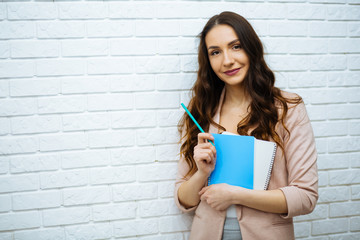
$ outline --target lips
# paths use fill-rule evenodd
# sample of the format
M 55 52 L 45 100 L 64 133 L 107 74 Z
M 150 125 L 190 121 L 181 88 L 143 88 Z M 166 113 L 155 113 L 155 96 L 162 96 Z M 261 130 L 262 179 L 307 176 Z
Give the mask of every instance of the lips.
M 224 73 L 229 76 L 232 76 L 239 72 L 241 68 L 237 68 L 235 69 L 229 70 L 225 72 Z

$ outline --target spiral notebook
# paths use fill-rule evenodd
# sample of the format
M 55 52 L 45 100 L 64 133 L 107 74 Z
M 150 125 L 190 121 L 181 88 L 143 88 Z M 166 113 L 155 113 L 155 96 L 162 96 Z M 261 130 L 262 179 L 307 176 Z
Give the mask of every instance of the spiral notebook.
M 265 190 L 267 189 L 269 183 L 276 151 L 276 144 L 268 141 L 259 140 L 251 136 L 242 136 L 227 132 L 222 133 L 224 134 L 213 134 L 215 141 L 215 145 L 217 153 L 216 163 L 214 171 L 211 174 L 208 180 L 208 185 L 221 183 L 225 183 L 250 189 Z

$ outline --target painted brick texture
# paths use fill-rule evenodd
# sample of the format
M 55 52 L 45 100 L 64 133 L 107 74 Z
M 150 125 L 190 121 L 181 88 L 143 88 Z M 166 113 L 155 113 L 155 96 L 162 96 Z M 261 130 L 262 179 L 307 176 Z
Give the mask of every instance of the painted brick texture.
M 264 44 L 268 64 L 275 72 L 277 84 L 282 89 L 300 94 L 304 99 L 314 130 L 318 152 L 319 184 L 319 202 L 313 213 L 295 218 L 295 234 L 297 239 L 360 239 L 360 2 L 356 0 L 312 0 L 180 1 L 94 1 L 78 0 L 72 1 L 2 0 L 0 4 L 0 239 L 38 240 L 106 239 L 175 240 L 188 239 L 192 216 L 178 212 L 173 200 L 174 183 L 179 150 L 177 124 L 183 112 L 179 103 L 189 101 L 189 91 L 196 78 L 198 34 L 209 17 L 224 10 L 236 11 L 251 22 Z

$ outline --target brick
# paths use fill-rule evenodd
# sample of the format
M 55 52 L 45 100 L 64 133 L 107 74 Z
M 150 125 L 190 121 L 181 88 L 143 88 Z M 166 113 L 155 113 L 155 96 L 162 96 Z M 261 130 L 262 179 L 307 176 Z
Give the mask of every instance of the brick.
M 151 91 L 155 89 L 155 77 L 153 74 L 149 75 L 141 74 L 143 75 L 128 75 L 112 77 L 110 80 L 110 86 L 111 92 L 123 92 L 142 91 Z
M 179 93 L 171 92 L 172 93 L 165 92 L 167 93 L 139 93 L 135 94 L 135 107 L 138 109 L 157 109 L 172 108 L 176 108 L 176 109 L 180 106 L 180 102 Z
M 181 2 L 174 2 L 176 3 L 170 2 L 166 2 L 160 5 L 162 6 L 158 8 L 157 15 L 158 18 L 198 18 L 199 16 L 199 12 L 201 8 L 201 3 L 195 2 L 191 3 Z
M 351 186 L 351 199 L 354 200 L 360 199 L 360 186 L 356 185 L 355 186 Z
M 0 82 L 0 98 L 5 98 L 9 96 L 9 81 L 5 80 L 1 81 Z
M 45 191 L 43 192 L 29 193 L 13 194 L 12 197 L 13 210 L 23 210 L 40 209 L 45 208 L 60 207 L 62 203 L 60 192 L 56 191 Z
M 343 22 L 314 21 L 315 22 L 310 22 L 308 27 L 309 29 L 309 36 L 314 37 L 337 37 L 346 36 L 347 34 L 347 23 Z
M 360 137 L 336 137 L 328 139 L 329 152 L 357 151 L 359 151 L 360 149 Z
M 0 22 L 0 29 L 3 29 L 0 33 L 0 39 L 15 39 L 34 38 L 35 36 L 35 32 L 36 28 L 35 27 L 35 23 L 30 21 L 2 21 L 4 22 Z
M 155 127 L 156 125 L 156 113 L 152 111 L 123 111 L 119 112 L 113 113 L 111 115 L 111 127 L 116 129 L 121 128 L 132 128 L 151 127 Z
M 3 195 L 1 196 L 0 197 L 0 212 L 7 212 L 11 210 L 12 208 L 11 200 L 11 196 L 9 195 Z
M 343 218 L 338 218 L 340 219 L 330 219 L 317 221 L 313 221 L 312 224 L 312 235 L 319 235 L 326 234 L 339 233 L 348 231 L 348 220 Z
M 41 189 L 61 188 L 66 187 L 79 186 L 83 186 L 88 184 L 88 171 L 82 170 L 74 170 L 72 171 L 68 171 L 49 173 L 41 173 L 40 176 Z
M 359 48 L 360 43 L 359 39 L 344 39 L 338 38 L 340 39 L 330 39 L 329 42 L 329 52 L 332 53 L 356 53 L 360 52 L 360 46 Z
M 285 74 L 288 79 L 289 83 L 289 87 L 294 88 L 311 87 L 326 87 L 327 83 L 327 74 L 323 72 L 298 72 L 294 73 L 288 72 L 289 73 L 285 73 Z
M 137 172 L 137 180 L 141 182 L 147 182 L 165 180 L 173 180 L 176 178 L 177 170 L 177 164 L 150 164 L 152 165 L 141 166 L 137 166 L 136 170 Z
M 36 60 L 36 70 L 37 76 L 56 76 L 77 75 L 83 75 L 85 72 L 86 67 L 86 63 L 84 60 L 80 59 L 48 59 L 44 60 Z
M 92 132 L 88 133 L 89 148 L 93 148 L 114 147 L 118 147 L 131 146 L 135 144 L 135 133 L 131 130 L 118 130 L 120 131 L 115 131 L 107 132 L 109 131 L 96 132 Z
M 341 136 L 346 136 L 348 132 L 348 123 L 344 121 L 335 121 L 329 122 L 313 122 L 312 125 L 314 131 L 314 135 L 317 137 L 322 137 Z
M 190 20 L 185 19 L 180 21 L 179 21 L 179 27 L 180 35 L 188 37 L 195 37 L 201 32 L 203 28 L 206 23 L 205 18 L 204 20 L 200 20 L 196 19 Z M 172 36 L 176 36 L 179 34 L 175 34 Z M 174 27 L 178 27 L 178 26 L 174 26 Z
M 140 212 L 140 217 L 144 218 L 149 217 L 159 217 L 169 215 L 179 214 L 180 212 L 178 208 L 177 208 L 173 199 L 172 198 L 170 199 L 158 200 L 144 201 L 140 203 L 140 208 L 139 206 Z
M 327 106 L 328 112 L 327 110 L 328 119 L 345 119 L 356 118 L 360 118 L 360 104 L 339 104 L 335 105 L 329 105 Z
M 180 146 L 177 144 L 172 144 L 170 145 L 165 145 L 157 146 L 156 149 L 156 160 L 160 161 L 173 161 L 177 162 L 179 159 Z
M 120 203 L 122 204 L 105 205 L 105 206 L 99 205 L 101 206 L 94 206 L 92 210 L 93 216 L 94 221 L 105 221 L 114 220 L 129 219 L 133 219 L 136 217 L 136 213 L 137 207 L 136 203 Z
M 11 118 L 11 122 L 12 132 L 14 134 L 20 134 L 39 133 L 43 133 L 58 132 L 60 129 L 60 118 L 57 116 L 28 116 L 26 117 L 17 117 Z
M 135 21 L 113 20 L 107 21 L 109 20 L 104 20 L 106 21 L 86 21 L 87 36 L 91 38 L 96 37 L 126 37 L 133 36 L 135 33 Z
M 360 153 L 352 153 L 349 155 L 350 163 L 352 168 L 360 167 Z
M 0 218 L 0 230 L 3 231 L 7 231 L 21 229 L 25 229 L 29 228 L 40 227 L 40 219 L 39 212 L 35 211 L 29 211 L 31 212 L 9 213 L 11 214 L 1 215 Z
M 331 86 L 358 86 L 360 85 L 359 81 L 356 80 L 360 78 L 360 73 L 358 72 L 333 72 L 330 74 L 328 74 L 328 85 Z
M 85 223 L 89 221 L 90 219 L 90 208 L 86 207 L 75 207 L 77 208 L 71 207 L 73 208 L 68 208 L 49 210 L 44 210 L 43 213 L 43 223 L 46 227 L 50 226 L 67 225 L 81 223 Z
M 330 206 L 330 217 L 338 217 L 353 216 L 360 215 L 360 201 L 353 201 L 351 202 L 335 203 L 331 203 Z
M 170 73 L 179 72 L 180 70 L 180 61 L 179 57 L 175 56 L 154 56 L 150 57 L 140 57 L 136 58 L 135 65 L 136 69 L 136 73 Z
M 3 41 L 1 42 L 0 43 L 0 58 L 4 58 L 3 59 L 11 57 L 10 56 L 10 42 L 8 41 Z
M 110 125 L 108 114 L 104 113 L 98 113 L 100 114 L 94 113 L 82 113 L 84 114 L 72 115 L 66 115 L 62 116 L 63 131 L 69 131 L 90 130 L 95 130 L 108 129 Z
M 10 127 L 10 119 L 8 118 L 0 118 L 0 135 L 6 135 L 10 133 L 11 132 Z
M 155 234 L 159 232 L 158 220 L 154 219 L 140 219 L 142 220 L 137 220 L 117 221 L 113 223 L 114 231 L 113 235 L 116 237 L 127 237 L 144 235 L 151 234 Z
M 87 63 L 88 74 L 90 75 L 109 74 L 121 74 L 130 73 L 134 72 L 134 60 L 131 58 L 127 57 L 124 57 L 120 58 L 114 58 L 94 59 L 88 60 Z
M 156 88 L 159 90 L 167 91 L 168 90 L 190 90 L 196 80 L 196 75 L 194 74 L 180 74 L 182 75 L 175 74 L 177 75 L 171 74 L 161 74 L 163 75 L 158 75 L 156 81 Z
M 355 184 L 360 183 L 360 170 L 356 169 L 352 169 L 354 170 L 346 170 L 330 171 L 329 173 L 330 185 L 334 185 L 351 184 Z
M 46 171 L 57 170 L 59 167 L 59 163 L 60 159 L 59 155 L 54 155 L 50 154 L 48 155 L 40 155 L 18 156 L 14 156 L 10 158 L 10 169 L 11 173 L 20 173 L 33 172 Z
M 319 187 L 328 185 L 329 183 L 329 176 L 328 172 L 320 172 L 319 170 L 318 174 L 319 178 L 319 182 L 318 183 Z
M 349 167 L 349 158 L 347 155 L 343 154 L 331 154 L 327 155 L 318 155 L 317 165 L 319 170 L 336 169 L 345 169 Z
M 150 163 L 155 161 L 156 159 L 156 155 L 155 148 L 151 147 L 143 147 L 139 148 L 137 147 L 135 148 L 123 148 L 111 150 L 111 161 L 112 165 L 128 165 L 144 163 Z
M 34 98 L 24 98 L 22 99 L 21 99 L 0 100 L 1 105 L 0 112 L 0 116 L 25 115 L 33 114 L 37 113 L 36 105 L 36 99 Z
M 308 28 L 306 23 L 302 21 L 298 21 L 294 20 L 296 21 L 269 21 L 269 35 L 272 36 L 306 36 L 308 32 Z
M 153 183 L 143 183 L 139 184 L 138 183 L 134 183 L 130 184 L 112 185 L 112 191 L 113 201 L 118 202 L 124 202 L 140 200 L 153 199 L 157 199 L 158 195 L 158 188 L 157 184 Z
M 3 4 L 1 5 L 0 6 L 0 19 L 2 20 L 6 18 L 7 16 L 7 5 Z
M 42 41 L 34 40 L 18 40 L 16 41 L 11 41 L 11 57 L 14 58 L 40 58 L 45 57 L 43 58 L 52 57 L 58 57 L 60 52 L 60 45 L 57 41 L 49 40 Z
M 158 239 L 165 240 L 174 240 L 185 239 L 189 239 L 189 237 L 183 237 L 183 234 L 181 233 L 169 233 L 171 234 L 166 233 L 166 234 L 157 235 L 153 236 L 146 236 L 138 238 L 136 239 L 143 240 L 160 240 Z M 134 240 L 133 238 L 132 240 Z
M 154 55 L 158 52 L 157 51 L 156 39 L 152 38 L 134 38 L 136 39 L 130 38 L 126 38 L 122 39 L 110 40 L 110 54 L 113 56 L 124 56 L 145 55 Z
M 279 54 L 283 53 L 284 54 L 289 52 L 289 49 L 290 39 L 286 37 L 272 37 L 270 38 L 265 38 L 261 39 L 264 48 L 264 52 L 270 54 Z
M 66 239 L 71 240 L 78 240 L 103 239 L 107 239 L 112 237 L 112 225 L 109 223 L 98 223 L 94 224 L 80 225 L 65 227 L 65 229 Z
M 58 15 L 57 10 L 57 6 L 53 3 L 9 3 L 7 4 L 8 8 L 8 19 L 15 20 L 37 20 L 52 19 L 56 19 Z
M 62 153 L 61 156 L 61 164 L 62 168 L 67 169 L 86 167 L 103 166 L 107 166 L 110 162 L 109 153 L 105 150 L 89 150 L 91 151 L 72 152 L 66 153 Z
M 352 70 L 360 70 L 360 55 L 349 55 L 348 58 L 348 68 Z
M 14 234 L 15 238 L 13 239 L 20 240 L 36 239 L 39 240 L 65 240 L 64 230 L 61 228 L 49 228 L 45 229 L 35 230 L 16 232 Z
M 319 189 L 319 198 L 318 202 L 320 203 L 331 202 L 344 201 L 349 200 L 350 196 L 350 191 L 349 187 L 333 187 L 329 188 L 323 188 Z
M 295 238 L 306 237 L 308 237 L 310 234 L 311 226 L 309 222 L 304 222 L 300 223 L 296 223 L 294 224 L 294 228 Z
M 157 45 L 158 53 L 162 55 L 179 54 L 195 54 L 197 53 L 198 43 L 195 37 L 180 38 L 174 37 L 163 37 L 157 39 Z
M 342 234 L 338 234 L 333 236 L 330 236 L 330 240 L 356 240 L 360 238 L 360 233 L 346 233 Z
M 106 40 L 80 39 L 82 40 L 63 40 L 61 43 L 62 56 L 69 57 L 74 57 L 95 56 L 104 56 L 108 55 L 109 50 L 108 43 Z
M 80 38 L 85 37 L 85 22 L 77 21 L 40 21 L 42 22 L 37 22 L 37 37 L 40 39 L 49 39 L 54 38 L 58 39 L 73 38 Z
M 106 17 L 107 13 L 107 7 L 104 2 L 79 3 L 69 2 L 61 2 L 59 3 L 58 4 L 59 14 L 59 18 L 67 20 L 68 19 L 103 19 Z
M 9 158 L 5 156 L 6 157 L 0 157 L 0 174 L 4 174 L 8 173 L 10 168 L 9 167 Z
M 327 139 L 323 138 L 315 138 L 317 153 L 319 154 L 323 153 L 327 153 L 328 147 Z
M 350 218 L 350 231 L 359 231 L 360 229 L 360 217 L 354 217 Z
M 192 217 L 187 215 L 176 215 L 178 216 L 161 217 L 159 220 L 159 224 L 160 232 L 162 233 L 180 231 L 187 231 L 190 229 L 192 221 Z
M 314 220 L 327 219 L 329 215 L 328 205 L 326 204 L 317 204 L 313 212 L 309 214 L 295 217 L 295 222 L 307 221 L 309 222 Z
M 137 137 L 136 141 L 138 145 L 143 146 L 147 145 L 164 144 L 168 144 L 177 143 L 179 140 L 179 135 L 176 129 L 172 128 L 164 128 L 160 129 L 141 129 L 137 130 L 136 137 Z
M 83 77 L 67 78 L 63 78 L 61 81 L 61 91 L 63 94 L 84 93 L 104 93 L 108 91 L 109 91 L 109 82 L 108 77 L 101 76 L 89 77 L 85 77 L 81 76 Z
M 95 185 L 102 184 L 124 183 L 129 182 L 134 182 L 136 179 L 135 167 L 129 167 L 125 166 L 127 167 L 112 167 L 93 169 L 90 170 L 90 182 Z
M 28 79 L 24 80 L 14 80 L 10 81 L 10 94 L 12 97 L 23 96 L 33 96 L 52 95 L 56 95 L 60 93 L 60 81 L 56 79 L 51 79 L 37 80 Z
M 149 36 L 155 37 L 166 36 L 178 36 L 180 32 L 180 25 L 178 20 L 139 20 L 135 22 L 136 36 L 142 36 L 140 37 Z
M 64 150 L 83 149 L 87 147 L 88 145 L 86 137 L 87 136 L 83 133 L 77 133 L 75 134 L 59 134 L 44 136 L 39 137 L 40 151 L 47 151 Z
M 194 56 L 184 56 L 182 57 L 181 58 L 181 71 L 186 72 L 196 72 L 198 68 L 198 61 L 196 57 Z
M 89 188 L 84 188 L 64 189 L 63 192 L 63 198 L 64 206 L 79 205 L 91 204 L 102 203 L 110 202 L 110 193 L 108 187 L 87 187 Z
M 175 110 L 161 110 L 157 112 L 157 122 L 159 126 L 164 127 L 177 127 L 178 124 L 180 120 L 184 113 L 183 111 Z
M 166 198 L 173 197 L 174 195 L 174 186 L 175 186 L 173 181 L 161 181 L 163 182 L 158 182 L 158 196 L 161 198 Z
M 2 61 L 0 64 L 0 78 L 5 78 L 24 77 L 30 77 L 34 76 L 34 62 L 31 60 L 13 60 L 9 61 Z
M 154 18 L 158 15 L 156 10 L 161 10 L 156 8 L 156 3 L 149 4 L 145 4 L 140 2 L 109 2 L 108 5 L 109 10 L 108 17 L 111 19 L 125 19 L 129 18 L 132 19 L 134 18 L 139 19 L 150 18 Z
M 309 105 L 311 106 L 306 106 L 307 112 L 310 119 L 313 123 L 316 120 L 326 120 L 327 118 L 327 110 L 326 106 L 322 105 Z
M 316 4 L 311 5 L 297 4 L 290 4 L 288 5 L 287 6 L 287 19 L 292 19 L 313 20 L 322 20 L 326 18 L 326 8 L 320 5 L 314 5 Z
M 47 97 L 39 98 L 38 101 L 38 109 L 39 113 L 43 114 L 52 113 L 68 113 L 81 112 L 85 111 L 86 101 L 86 97 L 85 95 L 83 96 L 69 96 L 51 97 Z
M 9 138 L 7 137 L 3 137 L 0 141 L 0 155 L 5 154 L 5 155 L 9 154 L 26 153 L 31 153 L 35 152 L 39 149 L 38 142 L 37 138 L 33 137 L 13 137 Z
M 345 70 L 347 67 L 347 61 L 346 56 L 340 55 L 319 55 L 317 56 L 309 56 L 310 66 L 310 70 Z
M 328 6 L 327 9 L 327 19 L 332 20 L 358 20 L 360 17 L 360 7 L 358 6 Z
M 246 6 L 246 14 L 247 18 L 254 19 L 283 19 L 287 17 L 286 10 L 286 6 L 282 4 L 277 4 L 269 3 L 271 4 L 266 3 L 262 4 L 252 3 L 247 3 Z
M 269 60 L 267 61 L 272 70 L 279 71 L 304 71 L 308 69 L 309 67 L 309 61 L 308 57 L 299 55 L 300 56 L 269 56 Z
M 357 22 L 349 22 L 348 25 L 348 35 L 352 37 L 360 36 L 360 24 Z

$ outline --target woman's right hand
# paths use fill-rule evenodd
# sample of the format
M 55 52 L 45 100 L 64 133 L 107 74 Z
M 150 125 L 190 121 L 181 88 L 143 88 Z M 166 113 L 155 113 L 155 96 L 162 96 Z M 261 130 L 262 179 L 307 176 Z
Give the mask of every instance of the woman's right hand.
M 215 148 L 208 140 L 214 141 L 214 137 L 209 133 L 199 133 L 198 136 L 198 144 L 195 146 L 194 151 L 194 159 L 197 166 L 198 170 L 199 173 L 208 177 L 214 169 L 215 168 L 216 156 L 216 150 Z

